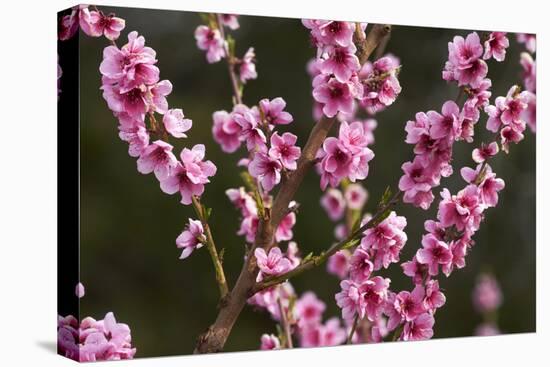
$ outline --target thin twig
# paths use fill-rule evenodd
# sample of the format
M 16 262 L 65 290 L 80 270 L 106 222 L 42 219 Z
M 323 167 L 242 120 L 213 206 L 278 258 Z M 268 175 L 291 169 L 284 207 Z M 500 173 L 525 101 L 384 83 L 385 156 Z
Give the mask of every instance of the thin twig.
M 208 223 L 208 219 L 205 212 L 204 213 L 204 208 L 197 197 L 193 196 L 192 199 L 193 206 L 197 215 L 203 226 L 206 236 L 206 246 L 212 260 L 214 266 L 216 277 L 221 299 L 224 299 L 227 295 L 229 291 L 223 267 L 222 262 L 218 254 L 216 246 Z
M 367 229 L 371 228 L 377 223 L 378 219 L 382 217 L 386 211 L 398 202 L 402 194 L 402 193 L 399 189 L 390 200 L 385 205 L 381 206 L 369 221 L 354 231 L 345 239 L 333 245 L 326 251 L 302 263 L 291 271 L 275 276 L 268 277 L 255 285 L 252 292 L 254 293 L 281 283 L 289 279 L 325 262 L 328 258 L 355 240 L 357 240 Z
M 217 13 L 216 17 L 219 31 L 221 36 L 224 41 L 224 47 L 226 55 L 226 59 L 232 88 L 236 104 L 242 104 L 242 95 L 236 73 L 234 68 L 235 64 L 234 55 L 231 54 L 225 35 L 224 27 L 221 19 L 221 15 Z
M 346 344 L 352 344 L 352 340 L 359 321 L 359 315 L 356 315 L 353 322 L 351 330 L 348 336 Z
M 286 344 L 288 349 L 292 349 L 293 345 L 290 327 L 288 320 L 287 314 L 282 304 L 281 297 L 279 296 L 277 301 L 281 317 L 281 325 L 283 329 L 285 334 Z M 279 292 L 281 292 L 280 289 Z

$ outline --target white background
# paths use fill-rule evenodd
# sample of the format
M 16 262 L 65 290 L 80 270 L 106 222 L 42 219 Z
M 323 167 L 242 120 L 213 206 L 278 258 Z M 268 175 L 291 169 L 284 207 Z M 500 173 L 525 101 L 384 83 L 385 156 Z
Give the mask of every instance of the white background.
M 74 5 L 71 1 L 46 1 L 33 3 L 19 0 L 3 1 L 0 25 L 2 31 L 0 80 L 2 84 L 1 121 L 0 166 L 2 170 L 0 182 L 0 243 L 2 251 L 0 263 L 0 326 L 0 366 L 62 366 L 75 364 L 54 354 L 56 338 L 56 100 L 56 11 Z M 543 1 L 465 1 L 347 1 L 343 0 L 322 2 L 290 1 L 218 1 L 114 0 L 106 4 L 142 7 L 296 17 L 321 18 L 424 26 L 538 32 L 537 47 L 538 80 L 537 173 L 537 333 L 497 337 L 449 339 L 423 342 L 325 348 L 276 352 L 254 352 L 217 355 L 143 359 L 127 362 L 117 362 L 116 366 L 246 366 L 254 364 L 269 366 L 308 364 L 405 365 L 409 366 L 442 364 L 446 366 L 483 365 L 523 365 L 540 360 L 548 360 L 549 331 L 548 246 L 545 229 L 549 222 L 545 209 L 550 207 L 547 192 L 549 159 L 548 112 L 548 72 L 550 65 L 547 61 L 550 29 Z

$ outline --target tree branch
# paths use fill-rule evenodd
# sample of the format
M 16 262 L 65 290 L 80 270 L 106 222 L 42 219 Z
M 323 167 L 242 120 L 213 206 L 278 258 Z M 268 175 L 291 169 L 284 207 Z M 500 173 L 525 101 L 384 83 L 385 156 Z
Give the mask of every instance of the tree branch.
M 194 353 L 209 353 L 222 351 L 233 326 L 251 294 L 256 283 L 256 276 L 258 271 L 253 253 L 254 249 L 258 247 L 267 249 L 272 245 L 274 231 L 288 210 L 288 206 L 297 191 L 310 167 L 314 166 L 316 154 L 334 123 L 334 118 L 323 118 L 313 127 L 297 165 L 297 169 L 291 173 L 286 181 L 282 184 L 270 210 L 266 210 L 265 216 L 259 222 L 255 240 L 253 245 L 246 255 L 246 259 L 240 274 L 234 287 L 226 298 L 214 323 L 198 339 Z M 362 44 L 360 57 L 362 64 L 366 61 L 381 40 L 391 29 L 391 25 L 375 25 Z

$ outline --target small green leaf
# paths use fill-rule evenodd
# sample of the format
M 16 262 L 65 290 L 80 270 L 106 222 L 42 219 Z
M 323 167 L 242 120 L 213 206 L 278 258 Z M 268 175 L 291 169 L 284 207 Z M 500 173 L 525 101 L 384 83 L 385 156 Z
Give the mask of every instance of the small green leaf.
M 344 245 L 343 244 L 342 249 L 350 249 L 358 245 L 361 239 L 360 238 L 356 238 L 356 239 L 351 240 Z
M 387 186 L 381 199 L 379 205 L 380 206 L 386 205 L 389 201 L 391 197 L 392 193 L 390 188 L 391 187 Z
M 313 256 L 313 252 L 311 252 L 308 254 L 302 259 L 302 263 L 305 263 L 311 260 Z
M 218 256 L 219 256 L 220 263 L 221 262 L 223 263 L 225 251 L 225 248 L 222 248 Z
M 204 207 L 203 210 L 205 214 L 205 221 L 208 221 L 210 217 L 212 212 L 212 208 L 208 208 Z

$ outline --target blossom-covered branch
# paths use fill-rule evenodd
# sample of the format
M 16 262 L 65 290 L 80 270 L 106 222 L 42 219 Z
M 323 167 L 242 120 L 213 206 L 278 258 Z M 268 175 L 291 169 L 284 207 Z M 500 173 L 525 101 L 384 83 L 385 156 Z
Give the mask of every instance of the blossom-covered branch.
M 372 228 L 378 224 L 390 214 L 389 209 L 399 201 L 402 194 L 399 190 L 385 203 L 382 203 L 374 215 L 367 222 L 363 224 L 346 238 L 338 243 L 334 244 L 327 250 L 316 256 L 313 256 L 308 259 L 304 259 L 299 266 L 288 272 L 275 276 L 266 278 L 255 285 L 252 292 L 254 293 L 283 282 L 308 270 L 323 263 L 329 258 L 341 249 L 348 247 L 353 247 L 363 235 L 367 229 Z
M 317 153 L 334 122 L 334 118 L 322 118 L 314 127 L 302 151 L 295 170 L 291 173 L 281 187 L 273 203 L 272 209 L 267 214 L 265 218 L 261 218 L 258 224 L 254 243 L 247 255 L 244 266 L 234 287 L 229 294 L 227 302 L 220 310 L 215 322 L 204 334 L 200 336 L 195 351 L 197 353 L 205 353 L 218 351 L 222 349 L 237 318 L 245 304 L 256 281 L 257 268 L 255 256 L 250 256 L 253 250 L 257 248 L 269 248 L 272 244 L 274 230 L 287 213 L 288 207 L 299 187 L 306 173 L 315 162 Z M 336 32 L 331 33 L 332 37 L 339 37 L 339 32 L 345 35 L 347 24 L 343 22 L 336 22 L 332 25 L 329 21 L 326 26 L 331 26 Z M 380 42 L 382 34 L 377 32 L 368 38 L 371 45 Z M 370 45 L 362 55 L 366 59 L 375 48 Z

